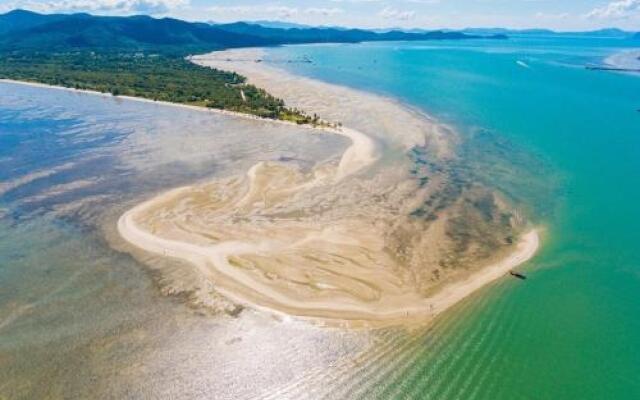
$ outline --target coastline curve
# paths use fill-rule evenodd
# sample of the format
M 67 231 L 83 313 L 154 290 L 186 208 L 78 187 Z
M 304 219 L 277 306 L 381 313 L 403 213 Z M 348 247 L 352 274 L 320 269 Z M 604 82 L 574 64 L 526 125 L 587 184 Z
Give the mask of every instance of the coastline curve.
M 508 238 L 523 232 L 524 224 L 498 195 L 477 185 L 452 189 L 445 167 L 454 156 L 451 142 L 458 139 L 450 131 L 431 120 L 415 115 L 390 100 L 287 74 L 260 63 L 232 64 L 232 56 L 246 60 L 260 53 L 250 50 L 215 53 L 215 61 L 203 56 L 191 60 L 215 68 L 231 67 L 292 104 L 336 118 L 346 117 L 346 127 L 321 130 L 350 138 L 351 144 L 336 163 L 323 163 L 306 172 L 286 163 L 260 162 L 242 175 L 173 190 L 145 202 L 126 212 L 118 221 L 118 233 L 136 249 L 188 262 L 218 292 L 237 303 L 325 323 L 352 326 L 390 324 L 429 320 L 533 257 L 540 243 L 537 230 L 529 230 L 514 242 Z M 461 227 L 470 231 L 474 244 L 460 251 L 460 242 L 450 232 Z M 473 204 L 490 202 L 492 211 L 488 217 Z M 417 180 L 413 168 L 420 168 L 422 174 Z M 383 167 L 375 162 L 385 158 Z

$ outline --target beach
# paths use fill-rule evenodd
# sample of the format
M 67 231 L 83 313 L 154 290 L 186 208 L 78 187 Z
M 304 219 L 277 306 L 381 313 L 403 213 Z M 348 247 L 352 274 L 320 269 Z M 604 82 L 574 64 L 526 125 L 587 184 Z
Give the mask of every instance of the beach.
M 389 146 L 397 146 L 406 150 L 417 144 L 426 145 L 439 157 L 444 158 L 451 156 L 451 148 L 457 141 L 456 132 L 443 123 L 438 123 L 420 111 L 394 99 L 291 74 L 277 67 L 277 63 L 259 62 L 265 55 L 264 50 L 257 48 L 237 49 L 189 57 L 192 62 L 201 65 L 226 70 L 233 70 L 248 78 L 249 82 L 286 101 L 289 106 L 315 113 L 328 122 L 341 123 L 346 127 L 355 128 L 383 144 Z M 402 133 L 397 128 L 398 122 L 402 123 Z
M 437 256 L 450 257 L 456 240 L 447 236 L 447 227 L 458 213 L 464 213 L 460 200 L 466 196 L 489 196 L 498 208 L 507 208 L 498 197 L 478 189 L 450 201 L 434 222 L 416 222 L 409 217 L 422 200 L 444 197 L 438 193 L 448 186 L 446 174 L 425 170 L 420 185 L 410 176 L 404 154 L 419 149 L 423 157 L 436 164 L 445 164 L 456 156 L 453 149 L 459 139 L 450 128 L 391 99 L 288 74 L 284 71 L 255 61 L 263 55 L 260 49 L 244 49 L 191 57 L 192 61 L 205 66 L 236 71 L 248 77 L 250 82 L 285 100 L 289 105 L 319 115 L 325 120 L 343 125 L 336 128 L 322 128 L 323 132 L 346 136 L 352 143 L 336 161 L 319 164 L 307 172 L 286 163 L 261 162 L 235 177 L 172 190 L 145 202 L 126 212 L 118 221 L 119 234 L 134 247 L 157 255 L 189 262 L 208 286 L 237 304 L 333 325 L 366 326 L 429 321 L 461 300 L 533 257 L 539 245 L 537 230 L 526 230 L 515 245 L 496 248 L 492 255 L 459 254 L 466 264 L 451 273 L 437 267 Z M 206 293 L 200 293 L 200 301 L 206 304 Z M 390 205 L 384 198 L 394 199 Z
M 448 251 L 456 242 L 446 235 L 447 220 L 458 211 L 459 199 L 452 199 L 435 223 L 417 224 L 406 216 L 423 200 L 437 198 L 448 189 L 446 173 L 433 172 L 457 157 L 454 150 L 460 139 L 453 129 L 395 100 L 290 74 L 266 63 L 258 62 L 265 55 L 261 49 L 241 49 L 191 57 L 191 61 L 204 66 L 236 71 L 248 77 L 251 83 L 264 88 L 293 106 L 312 113 L 340 126 L 303 126 L 311 131 L 343 136 L 351 142 L 339 159 L 321 163 L 309 171 L 301 171 L 297 166 L 267 162 L 259 162 L 244 174 L 226 181 L 185 187 L 168 191 L 129 210 L 119 219 L 117 229 L 134 253 L 141 251 L 188 262 L 206 284 L 198 286 L 197 304 L 211 304 L 209 287 L 236 304 L 301 318 L 324 324 L 351 326 L 372 326 L 427 322 L 484 286 L 506 275 L 509 271 L 532 258 L 539 246 L 538 231 L 521 232 L 517 244 L 497 249 L 488 257 L 470 257 L 463 267 L 446 275 L 435 265 L 433 253 L 449 257 Z M 430 181 L 428 185 L 416 185 L 405 171 L 409 168 L 402 156 L 417 149 L 436 166 L 423 171 L 419 182 Z M 265 120 L 245 114 L 138 98 L 118 97 L 126 100 L 167 105 L 271 124 L 295 125 L 286 121 Z M 215 192 L 235 199 L 219 206 L 202 198 L 202 192 Z M 189 226 L 190 220 L 214 220 L 216 225 Z M 393 198 L 395 209 L 378 202 L 381 197 Z M 284 210 L 289 214 L 284 218 L 273 218 L 273 210 Z M 114 97 L 110 95 L 66 88 L 56 89 Z M 414 250 L 402 248 L 405 240 L 414 240 Z M 416 277 L 416 268 L 427 270 L 431 275 L 425 275 Z M 50 86 L 33 83 L 6 81 L 37 87 Z M 489 194 L 500 208 L 506 208 L 499 198 Z M 239 213 L 247 224 L 238 228 Z M 310 265 L 294 271 L 291 265 Z
M 239 254 L 255 250 L 245 244 L 236 242 L 224 243 L 215 247 L 205 247 L 184 242 L 160 238 L 140 228 L 135 221 L 135 215 L 167 197 L 178 195 L 191 188 L 181 188 L 142 204 L 124 214 L 118 222 L 118 229 L 123 238 L 143 250 L 164 256 L 188 261 L 199 269 L 204 276 L 210 276 L 214 273 L 222 274 L 233 282 L 230 290 L 223 286 L 215 288 L 223 295 L 236 302 L 272 312 L 276 312 L 324 322 L 330 325 L 344 325 L 349 326 L 372 325 L 376 326 L 407 322 L 426 322 L 447 310 L 476 291 L 496 280 L 504 277 L 514 268 L 530 260 L 539 248 L 539 236 L 536 230 L 530 231 L 523 236 L 513 252 L 506 258 L 494 264 L 486 266 L 466 279 L 447 286 L 435 295 L 426 299 L 404 296 L 398 296 L 385 304 L 375 303 L 365 304 L 343 301 L 307 301 L 282 295 L 268 286 L 252 279 L 241 270 L 232 266 L 225 259 L 234 254 Z
M 0 172 L 0 277 L 3 283 L 0 307 L 0 398 L 339 399 L 516 399 L 529 392 L 544 398 L 617 399 L 640 398 L 637 384 L 639 325 L 634 317 L 640 310 L 637 239 L 640 187 L 633 184 L 640 170 L 637 102 L 640 85 L 637 74 L 591 71 L 584 65 L 601 65 L 614 53 L 633 49 L 631 40 L 520 34 L 505 41 L 468 41 L 457 43 L 372 43 L 269 48 L 246 68 L 282 69 L 283 84 L 327 82 L 340 108 L 351 102 L 337 97 L 356 92 L 400 106 L 372 111 L 352 100 L 356 116 L 337 109 L 335 121 L 368 137 L 374 145 L 374 160 L 341 176 L 336 171 L 353 140 L 334 132 L 210 110 L 33 85 L 0 83 Z M 404 134 L 404 126 L 418 124 L 447 132 L 441 158 L 433 146 L 416 146 Z M 510 276 L 503 262 L 517 263 L 532 227 L 538 227 L 539 247 L 532 260 L 513 269 L 527 276 L 525 282 Z M 150 236 L 150 252 L 127 241 L 118 233 L 118 220 L 127 213 L 134 228 Z M 442 298 L 435 321 L 428 313 L 406 317 L 411 308 L 402 292 L 424 311 Z M 230 277 L 208 261 L 211 249 L 228 258 Z M 337 308 L 332 318 L 299 308 L 311 303 Z M 493 215 L 512 216 L 517 211 L 522 221 L 504 228 Z M 321 108 L 305 110 L 334 123 Z M 400 319 L 372 314 L 405 311 Z M 347 313 L 363 320 L 345 321 Z M 170 241 L 171 250 L 157 239 Z

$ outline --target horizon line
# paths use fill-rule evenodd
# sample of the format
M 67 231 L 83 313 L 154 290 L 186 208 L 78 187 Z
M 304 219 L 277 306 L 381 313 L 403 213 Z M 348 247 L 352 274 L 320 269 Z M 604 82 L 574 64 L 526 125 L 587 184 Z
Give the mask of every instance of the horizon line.
M 310 24 L 288 20 L 250 19 L 225 22 L 220 22 L 212 20 L 198 20 L 183 18 L 167 15 L 160 15 L 137 13 L 112 15 L 79 11 L 75 12 L 67 11 L 52 12 L 48 13 L 44 12 L 30 10 L 25 8 L 14 8 L 0 14 L 3 15 L 18 11 L 27 12 L 42 15 L 88 15 L 96 17 L 120 17 L 124 18 L 135 17 L 148 17 L 154 19 L 172 19 L 192 23 L 204 23 L 212 25 L 219 25 L 239 23 L 245 23 L 257 25 L 261 25 L 261 23 L 276 23 L 283 24 L 298 25 L 302 28 L 347 29 L 374 30 L 380 30 L 389 31 L 396 30 L 405 32 L 414 30 L 433 31 L 444 31 L 463 32 L 467 30 L 502 30 L 516 32 L 522 32 L 540 30 L 547 31 L 553 33 L 587 33 L 611 30 L 617 30 L 621 32 L 633 34 L 640 33 L 640 29 L 636 30 L 628 30 L 615 26 L 608 26 L 599 28 L 580 30 L 561 30 L 540 26 L 535 27 L 519 28 L 503 26 L 467 26 L 463 28 L 454 28 L 442 27 L 436 28 L 415 26 L 411 27 L 370 26 L 366 27 L 358 26 L 333 25 L 325 24 Z

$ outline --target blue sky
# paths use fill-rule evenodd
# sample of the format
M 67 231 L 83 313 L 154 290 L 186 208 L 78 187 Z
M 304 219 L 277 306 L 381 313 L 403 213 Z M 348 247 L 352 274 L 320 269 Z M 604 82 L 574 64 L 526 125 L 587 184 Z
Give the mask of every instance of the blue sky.
M 44 12 L 74 12 L 85 11 L 93 13 L 113 15 L 146 14 L 157 16 L 170 16 L 191 20 L 227 22 L 241 20 L 279 20 L 318 25 L 336 25 L 362 27 L 405 27 L 434 28 L 491 27 L 546 27 L 561 30 L 586 29 L 615 26 L 632 30 L 640 30 L 640 0 L 297 0 L 83 0 L 0 0 L 0 11 L 21 8 Z

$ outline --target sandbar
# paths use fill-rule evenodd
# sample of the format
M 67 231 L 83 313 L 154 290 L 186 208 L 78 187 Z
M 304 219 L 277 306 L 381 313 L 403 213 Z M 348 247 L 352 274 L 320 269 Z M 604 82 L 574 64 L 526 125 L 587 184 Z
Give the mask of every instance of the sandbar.
M 229 299 L 243 305 L 329 324 L 366 326 L 428 321 L 533 257 L 539 246 L 539 235 L 495 191 L 469 183 L 457 184 L 455 166 L 455 145 L 460 140 L 452 129 L 395 100 L 298 76 L 262 62 L 262 49 L 241 49 L 190 57 L 198 64 L 237 72 L 248 77 L 249 81 L 308 113 L 318 113 L 325 121 L 342 123 L 342 128 L 321 128 L 325 133 L 343 135 L 352 143 L 336 162 L 322 163 L 307 171 L 286 163 L 262 162 L 235 176 L 172 190 L 141 203 L 125 213 L 118 221 L 119 235 L 138 250 L 187 262 L 201 280 Z

